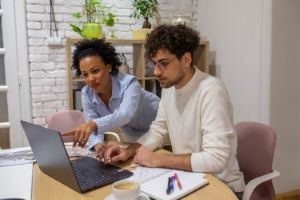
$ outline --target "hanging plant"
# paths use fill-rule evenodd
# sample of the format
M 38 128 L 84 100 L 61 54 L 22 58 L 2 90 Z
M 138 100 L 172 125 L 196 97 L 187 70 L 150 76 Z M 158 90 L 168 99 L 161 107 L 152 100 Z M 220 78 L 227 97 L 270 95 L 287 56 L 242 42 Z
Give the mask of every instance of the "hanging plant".
M 114 38 L 115 38 L 114 32 L 111 29 L 114 25 L 116 21 L 116 16 L 111 13 L 107 9 L 100 0 L 86 0 L 84 8 L 82 12 L 80 12 L 72 14 L 73 17 L 77 19 L 81 19 L 85 17 L 87 21 L 83 23 L 82 28 L 74 24 L 69 24 L 72 30 L 77 33 L 84 38 L 91 39 L 99 39 L 103 37 L 104 35 L 102 25 L 104 25 L 108 27 L 110 36 Z

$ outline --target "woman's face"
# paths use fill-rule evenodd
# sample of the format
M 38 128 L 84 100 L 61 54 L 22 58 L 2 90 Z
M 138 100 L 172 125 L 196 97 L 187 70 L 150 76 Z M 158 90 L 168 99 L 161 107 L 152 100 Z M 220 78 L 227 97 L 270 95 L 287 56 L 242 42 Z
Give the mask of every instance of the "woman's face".
M 105 65 L 101 57 L 97 56 L 89 56 L 82 58 L 79 63 L 81 72 L 85 81 L 86 84 L 90 87 L 96 92 L 101 94 L 102 93 L 103 93 L 109 89 L 108 86 L 112 87 L 111 86 L 111 77 L 110 73 L 111 69 L 111 65 Z

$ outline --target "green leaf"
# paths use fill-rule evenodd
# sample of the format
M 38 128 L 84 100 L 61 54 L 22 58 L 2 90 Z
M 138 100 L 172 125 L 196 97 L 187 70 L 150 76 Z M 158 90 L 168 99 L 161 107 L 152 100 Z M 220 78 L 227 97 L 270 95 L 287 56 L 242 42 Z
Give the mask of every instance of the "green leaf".
M 113 13 L 108 13 L 108 18 L 104 20 L 104 22 L 106 25 L 112 27 L 110 26 L 114 26 L 116 19 L 115 15 L 111 14 Z
M 89 0 L 89 2 L 87 3 L 92 4 L 100 4 L 100 1 L 98 0 Z
M 73 12 L 72 17 L 79 19 L 82 17 L 81 13 L 77 12 L 78 13 L 74 13 Z
M 111 31 L 110 35 L 111 37 L 112 38 L 117 39 L 117 37 L 114 32 L 115 31 Z
M 153 17 L 155 13 L 158 9 L 158 4 L 157 0 L 134 0 L 133 3 L 133 14 L 131 16 L 138 19 L 138 18 L 143 17 Z
M 77 26 L 73 24 L 69 24 L 72 30 L 77 33 L 81 36 L 82 36 L 82 30 Z

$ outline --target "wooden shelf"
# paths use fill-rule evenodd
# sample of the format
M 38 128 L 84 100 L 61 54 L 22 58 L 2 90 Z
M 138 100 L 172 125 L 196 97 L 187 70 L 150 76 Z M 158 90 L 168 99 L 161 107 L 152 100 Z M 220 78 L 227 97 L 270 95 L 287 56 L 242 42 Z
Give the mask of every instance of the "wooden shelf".
M 135 75 L 143 88 L 147 87 L 146 86 L 146 82 L 155 79 L 154 75 L 150 77 L 146 76 L 146 70 L 145 51 L 145 40 L 120 39 L 109 39 L 105 40 L 115 46 L 133 46 L 132 54 L 133 62 L 133 66 L 138 66 L 133 69 L 133 75 Z M 66 38 L 66 44 L 65 49 L 66 47 L 67 66 L 68 88 L 68 97 L 69 109 L 79 108 L 74 101 L 74 93 L 75 89 L 73 87 L 74 82 L 80 84 L 84 82 L 84 79 L 78 78 L 73 79 L 71 68 L 72 62 L 72 46 L 77 42 L 81 40 L 78 38 Z M 209 41 L 200 41 L 199 47 L 193 55 L 194 63 L 200 70 L 204 72 L 209 73 L 208 57 L 209 47 Z M 78 91 L 78 88 L 75 90 Z
M 156 78 L 155 76 L 150 76 L 152 77 L 136 77 L 137 80 L 152 80 Z M 82 78 L 76 78 L 74 79 L 73 77 L 72 81 L 75 82 L 84 82 L 84 79 Z
M 141 40 L 125 39 L 107 39 L 106 41 L 112 44 L 121 45 L 125 45 L 140 44 L 145 44 L 145 40 Z M 80 38 L 67 38 L 67 39 L 71 44 L 75 44 L 76 42 L 80 41 Z
M 153 80 L 157 77 L 153 76 L 151 77 L 136 77 L 137 80 Z M 82 78 L 78 79 L 77 77 L 76 79 L 72 79 L 73 82 L 84 82 L 84 79 Z
M 77 77 L 76 79 L 72 79 L 73 82 L 84 82 L 84 79 L 82 78 L 78 79 Z
M 153 80 L 157 77 L 154 76 L 152 77 L 137 77 L 137 80 Z

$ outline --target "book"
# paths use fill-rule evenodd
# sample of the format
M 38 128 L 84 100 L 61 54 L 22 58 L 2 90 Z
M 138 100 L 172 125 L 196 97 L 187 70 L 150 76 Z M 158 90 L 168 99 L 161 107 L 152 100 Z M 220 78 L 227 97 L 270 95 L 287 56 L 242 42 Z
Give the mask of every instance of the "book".
M 194 191 L 195 190 L 208 184 L 208 182 L 205 178 L 205 174 L 201 173 L 189 172 L 178 170 L 174 170 L 162 168 L 150 168 L 138 166 L 133 172 L 135 174 L 129 179 L 139 182 L 141 191 L 146 194 L 152 198 L 159 200 L 175 200 L 180 198 Z M 181 190 L 175 180 L 174 184 L 174 190 L 171 194 L 167 194 L 168 181 L 169 177 L 174 176 L 175 172 L 176 173 L 181 183 L 182 187 Z

